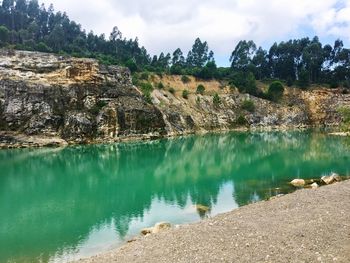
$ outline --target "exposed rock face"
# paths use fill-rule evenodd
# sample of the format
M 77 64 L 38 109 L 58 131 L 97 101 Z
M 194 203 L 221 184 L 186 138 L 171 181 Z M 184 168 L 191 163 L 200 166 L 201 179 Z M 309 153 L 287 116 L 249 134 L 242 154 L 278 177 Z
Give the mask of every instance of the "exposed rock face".
M 285 96 L 286 102 L 278 104 L 236 92 L 222 90 L 220 93 L 221 103 L 215 106 L 211 95 L 196 95 L 193 90 L 188 99 L 174 95 L 165 90 L 153 90 L 152 95 L 153 105 L 147 103 L 138 89 L 132 85 L 129 70 L 124 67 L 99 65 L 97 61 L 92 59 L 80 59 L 33 52 L 16 51 L 14 56 L 0 50 L 0 147 L 8 144 L 10 134 L 23 134 L 27 136 L 42 136 L 63 139 L 70 143 L 118 141 L 125 138 L 166 136 L 213 130 L 225 130 L 242 127 L 258 128 L 275 127 L 302 127 L 310 125 L 337 125 L 342 120 L 337 112 L 338 106 L 350 105 L 350 96 L 329 90 L 303 91 L 290 89 Z M 242 109 L 242 102 L 247 99 L 253 100 L 255 107 L 255 112 L 249 112 Z M 245 123 L 239 123 L 243 119 Z
M 0 71 L 0 96 L 1 130 L 20 132 L 29 135 L 59 136 L 70 142 L 112 141 L 122 137 L 150 134 L 161 135 L 165 133 L 165 124 L 161 112 L 155 107 L 146 103 L 140 93 L 132 85 L 129 71 L 121 67 L 108 67 L 100 66 L 95 60 L 64 58 L 40 53 L 24 52 L 16 52 L 16 56 L 8 56 L 4 53 L 0 54 L 1 58 Z

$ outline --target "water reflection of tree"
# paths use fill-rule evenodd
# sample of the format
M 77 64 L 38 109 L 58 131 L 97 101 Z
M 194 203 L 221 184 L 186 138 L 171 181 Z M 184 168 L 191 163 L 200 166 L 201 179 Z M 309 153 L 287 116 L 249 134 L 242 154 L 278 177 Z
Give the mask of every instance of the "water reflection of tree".
M 0 247 L 0 260 L 8 258 L 16 251 L 18 257 L 26 255 L 33 258 L 41 253 L 42 248 L 46 247 L 48 252 L 42 256 L 45 262 L 54 252 L 68 246 L 73 247 L 86 238 L 93 229 L 97 229 L 108 223 L 114 223 L 116 231 L 122 236 L 126 235 L 131 219 L 142 218 L 146 210 L 150 209 L 153 200 L 157 198 L 184 208 L 189 196 L 192 203 L 210 206 L 215 205 L 221 185 L 232 180 L 234 187 L 233 197 L 239 205 L 265 198 L 288 177 L 292 178 L 302 173 L 303 177 L 314 177 L 335 167 L 345 167 L 344 163 L 349 162 L 349 156 L 344 156 L 345 150 L 340 139 L 325 137 L 319 134 L 311 135 L 304 133 L 241 133 L 235 134 L 198 136 L 153 142 L 81 147 L 72 147 L 61 150 L 34 150 L 4 151 L 0 152 L 0 169 L 7 172 L 0 179 L 0 208 L 3 212 L 0 221 L 0 244 L 7 244 Z

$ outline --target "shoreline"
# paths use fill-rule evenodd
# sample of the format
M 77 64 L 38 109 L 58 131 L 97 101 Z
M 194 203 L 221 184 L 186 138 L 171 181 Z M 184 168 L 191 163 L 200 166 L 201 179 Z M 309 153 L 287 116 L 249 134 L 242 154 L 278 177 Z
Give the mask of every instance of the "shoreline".
M 90 145 L 107 144 L 127 142 L 137 142 L 158 140 L 160 139 L 177 138 L 183 136 L 212 134 L 232 132 L 278 132 L 301 131 L 312 129 L 321 129 L 325 130 L 329 129 L 334 131 L 334 127 L 325 127 L 309 125 L 302 125 L 298 126 L 277 126 L 255 127 L 222 128 L 218 129 L 208 130 L 200 129 L 202 130 L 187 131 L 180 133 L 169 133 L 165 135 L 157 134 L 143 134 L 132 136 L 133 135 L 119 137 L 114 140 L 107 140 L 99 139 L 92 141 L 77 142 L 75 141 L 67 141 L 57 136 L 37 135 L 27 135 L 15 132 L 5 131 L 0 131 L 0 150 L 28 148 L 40 148 L 47 147 L 54 148 L 78 145 Z M 350 133 L 336 132 L 327 132 L 328 135 L 345 137 L 350 136 Z
M 350 258 L 350 205 L 350 180 L 314 189 L 302 189 L 286 195 L 247 205 L 226 213 L 194 223 L 181 225 L 159 233 L 137 238 L 114 250 L 100 254 L 90 258 L 81 259 L 76 262 L 97 262 L 334 262 L 347 262 Z

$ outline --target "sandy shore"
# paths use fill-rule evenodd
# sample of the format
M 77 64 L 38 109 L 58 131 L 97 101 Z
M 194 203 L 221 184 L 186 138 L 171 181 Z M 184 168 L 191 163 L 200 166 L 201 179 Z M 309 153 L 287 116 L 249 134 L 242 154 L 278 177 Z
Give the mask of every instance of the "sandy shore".
M 350 180 L 316 189 L 305 189 L 280 197 L 242 207 L 233 211 L 197 223 L 185 225 L 178 228 L 147 236 L 127 244 L 116 250 L 90 258 L 78 261 L 81 262 L 217 262 L 350 262 Z

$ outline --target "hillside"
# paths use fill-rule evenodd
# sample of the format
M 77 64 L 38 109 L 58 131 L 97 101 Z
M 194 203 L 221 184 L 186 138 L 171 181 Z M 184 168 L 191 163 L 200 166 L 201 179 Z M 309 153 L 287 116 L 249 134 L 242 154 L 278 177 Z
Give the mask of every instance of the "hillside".
M 342 119 L 336 110 L 342 106 L 350 106 L 350 95 L 342 93 L 340 89 L 331 89 L 320 88 L 304 91 L 294 88 L 287 88 L 281 101 L 276 103 L 239 92 L 235 89 L 231 89 L 225 82 L 196 80 L 193 76 L 188 83 L 183 83 L 181 76 L 155 75 L 149 76 L 149 81 L 157 88 L 162 81 L 162 89 L 154 88 L 150 94 L 150 100 L 143 95 L 142 86 L 133 86 L 129 69 L 117 66 L 105 66 L 92 59 L 81 59 L 36 52 L 18 51 L 11 54 L 4 50 L 0 54 L 0 122 L 2 147 L 37 146 L 59 142 L 82 143 L 108 142 L 138 138 L 155 138 L 199 132 L 248 128 L 255 129 L 260 128 L 267 129 L 276 128 L 281 129 L 314 126 L 338 126 Z M 203 95 L 195 93 L 199 83 L 205 87 Z M 185 89 L 189 91 L 187 99 L 182 97 Z M 45 143 L 37 139 L 45 138 Z M 216 101 L 213 95 L 218 94 Z M 260 83 L 263 89 L 265 84 Z

